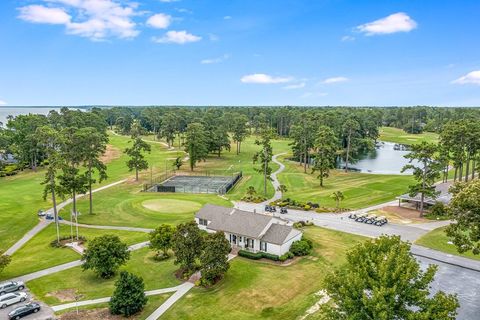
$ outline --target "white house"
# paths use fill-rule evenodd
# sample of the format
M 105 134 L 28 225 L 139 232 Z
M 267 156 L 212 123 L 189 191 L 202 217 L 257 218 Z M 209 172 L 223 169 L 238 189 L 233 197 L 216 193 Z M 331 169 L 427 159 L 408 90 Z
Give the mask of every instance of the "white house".
M 207 204 L 195 214 L 195 220 L 200 229 L 210 232 L 214 232 L 221 231 L 225 233 L 226 238 L 230 243 L 234 247 L 254 252 L 260 251 L 281 256 L 289 251 L 291 245 L 294 241 L 301 240 L 302 236 L 302 232 L 294 228 L 281 219 L 263 214 L 254 213 L 231 208 Z

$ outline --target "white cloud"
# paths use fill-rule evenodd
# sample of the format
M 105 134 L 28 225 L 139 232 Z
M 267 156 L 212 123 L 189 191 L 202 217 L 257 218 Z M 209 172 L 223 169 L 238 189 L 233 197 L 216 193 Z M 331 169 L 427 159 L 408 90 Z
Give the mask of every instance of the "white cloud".
M 200 41 L 202 38 L 198 36 L 191 34 L 184 30 L 182 31 L 175 31 L 171 30 L 173 31 L 169 31 L 162 37 L 153 37 L 152 40 L 157 43 L 170 43 L 183 44 L 187 43 Z
M 345 77 L 339 76 L 341 77 L 334 77 L 328 78 L 322 81 L 323 84 L 328 84 L 339 83 L 349 81 L 349 79 Z
M 399 13 L 392 14 L 384 18 L 371 22 L 356 27 L 357 30 L 364 33 L 369 36 L 371 35 L 390 34 L 400 32 L 409 32 L 417 27 L 417 23 L 406 14 L 402 12 L 397 12 Z
M 160 29 L 164 29 L 168 27 L 171 23 L 171 17 L 172 16 L 161 13 L 153 15 L 147 19 L 146 24 L 154 28 Z
M 230 55 L 228 54 L 224 54 L 223 56 L 215 58 L 209 59 L 205 59 L 201 60 L 201 64 L 211 64 L 220 63 L 228 59 L 229 59 Z
M 223 17 L 224 20 L 228 20 L 232 19 L 232 17 L 228 15 Z
M 0 106 L 6 105 L 8 103 L 6 101 L 2 100 L 0 100 Z
M 342 37 L 341 40 L 343 42 L 347 42 L 354 41 L 355 39 L 355 37 L 347 35 L 346 35 Z
M 99 41 L 111 36 L 122 38 L 134 38 L 140 33 L 136 28 L 137 24 L 133 21 L 132 17 L 139 14 L 136 10 L 138 4 L 132 3 L 121 4 L 113 0 L 45 0 L 53 5 L 48 7 L 37 5 L 32 5 L 19 8 L 20 12 L 19 18 L 26 21 L 38 23 L 63 24 L 67 33 L 89 38 L 93 40 Z
M 302 83 L 288 85 L 283 87 L 283 89 L 289 90 L 298 89 L 304 88 L 306 85 L 306 83 L 304 82 L 300 82 Z
M 459 84 L 471 84 L 480 85 L 480 70 L 476 70 L 476 71 L 469 72 L 469 73 L 453 81 L 452 83 Z
M 265 74 L 261 74 L 257 73 L 258 74 L 254 74 L 246 75 L 241 78 L 241 82 L 245 83 L 266 84 L 271 84 L 286 83 L 290 82 L 294 79 L 290 77 L 276 77 Z
M 57 24 L 66 24 L 70 23 L 71 17 L 64 9 L 60 8 L 53 8 L 47 7 L 40 5 L 29 5 L 24 7 L 19 8 L 20 12 L 19 18 L 26 21 L 34 23 Z

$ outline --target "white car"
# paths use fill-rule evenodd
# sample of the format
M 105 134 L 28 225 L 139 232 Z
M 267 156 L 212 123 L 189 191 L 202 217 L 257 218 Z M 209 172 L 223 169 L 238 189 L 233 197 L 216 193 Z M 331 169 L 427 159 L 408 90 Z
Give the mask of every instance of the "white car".
M 10 305 L 12 305 L 20 302 L 24 302 L 27 298 L 28 297 L 26 293 L 24 292 L 18 292 L 14 293 L 8 293 L 1 296 L 0 297 L 0 308 L 3 309 Z

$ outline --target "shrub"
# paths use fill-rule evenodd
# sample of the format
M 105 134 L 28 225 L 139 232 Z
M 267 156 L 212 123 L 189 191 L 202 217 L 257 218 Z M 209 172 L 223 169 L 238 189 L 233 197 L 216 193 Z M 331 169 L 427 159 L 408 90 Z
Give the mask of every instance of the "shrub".
M 277 255 L 272 254 L 264 252 L 258 252 L 254 253 L 249 251 L 244 250 L 240 250 L 238 253 L 239 257 L 240 256 L 254 260 L 258 260 L 262 258 L 270 259 L 271 260 L 275 261 L 279 261 L 279 256 Z
M 436 216 L 446 216 L 447 214 L 447 209 L 445 205 L 441 202 L 435 202 L 435 203 L 431 208 L 431 215 Z
M 255 253 L 248 251 L 244 250 L 240 250 L 238 253 L 239 257 L 240 256 L 254 260 L 258 260 L 262 258 L 262 253 L 260 252 Z
M 120 314 L 126 317 L 128 317 L 142 310 L 146 304 L 148 300 L 144 292 L 144 283 L 142 278 L 126 271 L 122 271 L 119 278 L 115 284 L 115 290 L 109 304 L 111 314 Z
M 71 236 L 69 235 L 63 235 L 62 237 L 61 235 L 58 242 L 57 239 L 52 240 L 50 244 L 51 247 L 57 248 L 61 248 L 65 247 L 65 244 L 71 240 Z M 83 243 L 87 241 L 87 239 L 83 236 L 79 235 L 78 239 L 80 239 L 77 241 Z M 76 239 L 74 236 L 74 241 L 76 241 Z
M 295 256 L 304 256 L 310 254 L 313 246 L 311 241 L 306 239 L 301 239 L 303 240 L 296 241 L 292 243 L 290 250 Z
M 304 205 L 303 209 L 307 211 L 311 209 L 311 206 L 309 205 Z
M 283 261 L 281 262 L 288 260 L 288 259 L 292 259 L 294 256 L 295 255 L 291 252 L 289 251 L 279 257 L 279 261 Z

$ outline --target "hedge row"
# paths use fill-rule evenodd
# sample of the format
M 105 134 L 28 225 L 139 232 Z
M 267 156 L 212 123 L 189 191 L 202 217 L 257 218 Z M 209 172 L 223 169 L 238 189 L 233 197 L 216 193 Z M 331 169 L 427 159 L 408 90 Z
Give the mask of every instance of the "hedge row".
M 244 250 L 240 250 L 238 253 L 239 257 L 240 256 L 254 260 L 258 260 L 262 258 L 270 259 L 271 260 L 275 261 L 279 261 L 279 256 L 277 255 L 267 253 L 263 252 L 259 252 L 255 253 L 248 251 Z

